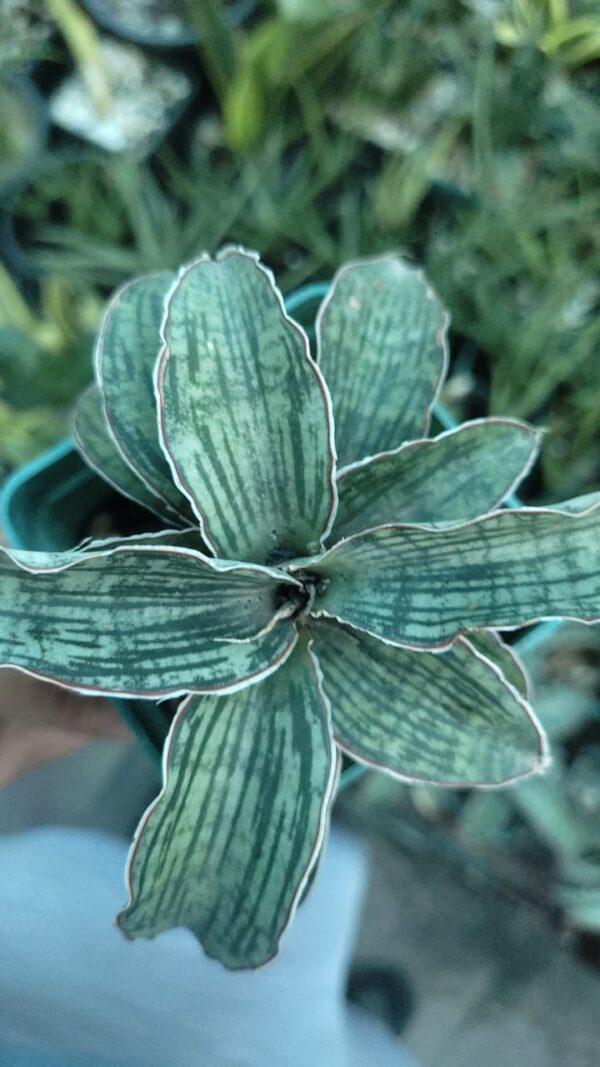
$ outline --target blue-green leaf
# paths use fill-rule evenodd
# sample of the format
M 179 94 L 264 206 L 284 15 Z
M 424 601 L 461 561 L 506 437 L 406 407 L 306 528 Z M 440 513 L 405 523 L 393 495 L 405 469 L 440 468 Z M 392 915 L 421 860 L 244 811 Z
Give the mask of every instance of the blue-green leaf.
M 122 546 L 154 545 L 190 549 L 196 552 L 206 552 L 198 527 L 186 527 L 188 528 L 167 529 L 141 534 L 135 534 L 126 536 L 118 535 L 112 535 L 98 539 L 85 539 L 74 549 L 74 553 L 92 553 Z M 64 553 L 58 553 L 50 557 L 64 562 Z M 35 564 L 37 553 L 31 553 Z
M 136 834 L 128 865 L 129 903 L 117 920 L 127 938 L 151 937 L 171 927 L 184 926 L 192 930 L 209 954 L 231 969 L 258 967 L 274 956 L 316 862 L 324 837 L 335 783 L 337 763 L 328 706 L 304 635 L 283 667 L 261 684 L 233 696 L 193 698 L 185 701 L 178 712 L 165 748 L 163 790 L 144 816 Z
M 496 666 L 461 637 L 444 653 L 419 652 L 395 647 L 329 620 L 311 623 L 314 650 L 322 670 L 324 688 L 332 707 L 334 735 L 339 746 L 353 758 L 406 780 L 453 786 L 501 785 L 540 770 L 545 762 L 544 737 L 529 705 L 505 679 Z
M 0 665 L 18 667 L 27 672 L 84 692 L 154 697 L 194 692 L 232 691 L 269 673 L 286 657 L 294 643 L 294 627 L 289 621 L 280 621 L 279 594 L 285 575 L 263 568 L 219 563 L 189 549 L 166 546 L 158 542 L 67 553 L 10 552 L 0 548 Z
M 124 461 L 107 429 L 101 393 L 97 386 L 92 386 L 80 397 L 76 408 L 73 426 L 73 437 L 77 448 L 90 467 L 119 492 L 140 504 L 170 523 L 177 523 L 181 521 L 177 513 L 150 491 L 145 484 L 129 465 Z
M 108 427 L 124 460 L 142 480 L 150 492 L 169 505 L 187 521 L 193 517 L 188 502 L 175 485 L 158 437 L 156 400 L 153 385 L 153 375 L 161 344 L 160 331 L 165 295 L 174 278 L 170 272 L 160 272 L 134 279 L 118 289 L 107 306 L 99 334 L 96 350 L 96 375 L 103 396 Z
M 428 285 L 422 273 L 400 256 L 395 254 L 345 265 L 337 274 L 319 312 L 317 323 L 318 362 L 331 391 L 335 421 L 336 449 L 340 468 L 369 456 L 394 449 L 406 441 L 427 436 L 431 407 L 446 372 L 447 360 L 446 336 L 448 317 Z
M 511 419 L 489 418 L 466 423 L 433 439 L 417 441 L 347 468 L 338 478 L 339 504 L 331 537 L 333 541 L 381 524 L 406 522 L 429 523 L 466 520 L 482 515 L 499 506 L 528 473 L 537 455 L 541 433 L 521 422 Z
M 530 702 L 532 698 L 532 682 L 528 671 L 514 647 L 505 643 L 497 632 L 492 630 L 469 631 L 468 638 L 469 644 L 479 653 L 484 656 L 498 667 L 505 678 L 525 700 Z
M 600 502 L 580 511 L 576 500 L 554 508 L 524 508 L 496 512 L 472 521 L 448 527 L 397 525 L 382 526 L 339 543 L 310 565 L 312 572 L 326 579 L 326 589 L 316 598 L 314 612 L 336 618 L 401 646 L 420 648 L 444 648 L 459 634 L 475 629 L 514 629 L 541 619 L 564 617 L 590 623 L 600 621 Z
M 184 269 L 170 292 L 164 326 L 165 346 L 157 372 L 162 441 L 178 484 L 191 500 L 208 542 L 218 556 L 263 562 L 316 552 L 331 523 L 335 504 L 333 436 L 329 396 L 320 372 L 311 359 L 304 331 L 287 316 L 272 277 L 253 254 L 230 248 L 222 251 L 215 262 L 203 257 Z

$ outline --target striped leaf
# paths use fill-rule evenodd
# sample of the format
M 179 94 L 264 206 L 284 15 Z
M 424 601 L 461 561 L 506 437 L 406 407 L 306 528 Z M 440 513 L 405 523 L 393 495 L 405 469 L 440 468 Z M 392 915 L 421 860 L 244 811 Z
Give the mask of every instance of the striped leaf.
M 323 685 L 331 704 L 335 742 L 355 759 L 406 780 L 454 786 L 501 785 L 542 769 L 545 755 L 544 737 L 528 703 L 507 683 L 498 668 L 461 637 L 444 654 L 412 651 L 388 645 L 377 639 L 327 620 L 311 624 L 314 647 L 323 675 Z
M 447 359 L 446 336 L 448 317 L 430 289 L 422 273 L 397 254 L 345 265 L 337 274 L 318 314 L 317 323 L 318 362 L 331 391 L 335 421 L 336 449 L 340 468 L 375 454 L 396 448 L 405 441 L 426 436 L 432 404 L 446 372 Z
M 189 527 L 184 529 L 169 529 L 148 533 L 125 536 L 113 535 L 99 539 L 90 538 L 83 541 L 76 547 L 75 552 L 80 553 L 91 553 L 124 546 L 154 545 L 190 549 L 196 552 L 204 552 L 205 550 L 198 527 Z M 64 554 L 60 553 L 57 558 L 64 561 Z M 34 560 L 36 555 L 32 553 Z
M 188 503 L 173 482 L 169 466 L 161 449 L 158 435 L 156 402 L 153 385 L 153 373 L 161 345 L 160 330 L 165 295 L 174 278 L 170 272 L 161 272 L 134 279 L 117 290 L 106 309 L 96 347 L 96 376 L 102 392 L 109 429 L 125 461 L 139 476 L 152 494 L 168 504 L 189 521 L 192 516 Z
M 97 386 L 92 386 L 80 397 L 76 408 L 73 426 L 73 435 L 75 444 L 87 464 L 117 491 L 145 507 L 169 523 L 177 523 L 181 521 L 177 513 L 150 491 L 129 465 L 124 461 L 107 429 L 101 393 Z
M 504 642 L 498 633 L 492 630 L 470 631 L 468 637 L 469 644 L 479 653 L 487 658 L 498 667 L 509 684 L 513 686 L 524 699 L 531 702 L 532 694 L 532 683 L 527 669 L 514 648 Z
M 316 600 L 314 612 L 329 615 L 396 644 L 418 648 L 444 648 L 459 634 L 474 629 L 514 629 L 540 619 L 563 617 L 586 622 L 600 621 L 600 502 L 580 512 L 576 501 L 550 509 L 527 508 L 495 512 L 470 522 L 444 528 L 417 526 L 383 526 L 341 542 L 310 566 L 314 573 L 327 579 L 327 587 Z
M 290 651 L 294 641 L 294 627 L 288 622 L 275 625 L 258 640 L 248 640 L 267 627 L 278 607 L 278 597 L 284 575 L 264 569 L 220 564 L 188 549 L 139 543 L 94 552 L 54 553 L 11 552 L 0 548 L 0 665 L 15 667 L 82 692 L 157 697 L 184 693 L 234 690 L 272 671 Z
M 143 818 L 133 844 L 128 867 L 129 903 L 117 920 L 127 938 L 151 937 L 171 927 L 184 926 L 192 930 L 208 954 L 232 969 L 260 966 L 274 956 L 317 859 L 324 838 L 335 781 L 336 759 L 328 708 L 313 661 L 303 636 L 286 664 L 264 682 L 233 696 L 191 698 L 181 705 L 165 748 L 163 790 Z
M 334 462 L 330 405 L 326 385 L 310 357 L 305 333 L 284 312 L 282 301 L 271 276 L 252 254 L 229 247 L 214 262 L 204 257 L 183 270 L 170 294 L 164 326 L 165 346 L 157 374 L 162 439 L 176 480 L 189 497 L 201 521 L 205 537 L 218 556 L 264 562 L 316 552 L 330 524 L 335 504 Z
M 539 449 L 540 432 L 517 420 L 490 418 L 467 423 L 430 440 L 415 441 L 346 469 L 338 479 L 339 501 L 332 536 L 334 541 L 380 524 L 406 522 L 429 523 L 466 520 L 486 513 L 500 505 L 530 470 Z

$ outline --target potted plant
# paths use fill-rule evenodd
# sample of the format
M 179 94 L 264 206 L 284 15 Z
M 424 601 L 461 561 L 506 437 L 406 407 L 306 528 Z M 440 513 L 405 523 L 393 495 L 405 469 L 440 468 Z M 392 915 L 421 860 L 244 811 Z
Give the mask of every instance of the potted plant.
M 152 530 L 88 541 L 64 552 L 5 550 L 1 559 L 0 661 L 78 691 L 135 699 L 177 701 L 164 750 L 164 787 L 139 824 L 128 862 L 129 901 L 117 920 L 126 937 L 152 936 L 172 926 L 189 926 L 208 953 L 232 969 L 258 966 L 274 956 L 322 850 L 343 756 L 406 781 L 494 788 L 544 771 L 548 757 L 545 736 L 529 703 L 520 660 L 497 633 L 563 615 L 589 623 L 600 619 L 597 553 L 600 507 L 596 494 L 548 508 L 501 509 L 536 457 L 541 434 L 516 419 L 483 418 L 428 439 L 431 410 L 447 368 L 447 316 L 421 273 L 396 254 L 349 264 L 338 273 L 317 314 L 315 359 L 303 328 L 288 315 L 272 277 L 253 253 L 229 246 L 213 260 L 203 255 L 174 276 L 165 272 L 134 280 L 117 292 L 107 308 L 96 347 L 96 385 L 80 401 L 74 425 L 78 449 L 104 478 L 157 517 Z

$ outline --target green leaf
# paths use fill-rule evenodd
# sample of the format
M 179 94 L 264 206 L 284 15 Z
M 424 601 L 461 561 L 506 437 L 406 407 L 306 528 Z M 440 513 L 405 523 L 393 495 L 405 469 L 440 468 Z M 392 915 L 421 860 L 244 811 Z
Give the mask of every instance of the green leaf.
M 524 664 L 513 647 L 505 643 L 496 631 L 469 631 L 468 640 L 471 646 L 479 653 L 494 663 L 500 670 L 509 684 L 513 686 L 524 699 L 531 702 L 532 694 L 532 686 L 530 676 Z
M 339 543 L 310 565 L 310 571 L 327 579 L 327 587 L 316 599 L 314 613 L 334 617 L 398 645 L 419 648 L 445 648 L 458 634 L 475 629 L 513 629 L 543 619 L 564 617 L 590 623 L 600 621 L 600 502 L 580 512 L 576 500 L 554 508 L 527 508 L 495 512 L 470 522 L 443 528 L 402 525 L 382 526 Z
M 343 467 L 363 458 L 394 449 L 406 441 L 426 436 L 431 408 L 446 371 L 447 361 L 446 333 L 448 317 L 430 289 L 422 273 L 396 254 L 346 265 L 338 272 L 320 309 L 317 320 L 318 362 L 331 391 L 335 421 L 336 446 L 339 466 Z
M 500 505 L 529 471 L 537 455 L 541 433 L 523 423 L 512 419 L 489 418 L 466 423 L 431 440 L 415 441 L 346 469 L 338 479 L 339 501 L 332 536 L 336 540 L 384 523 L 401 522 L 433 523 L 471 519 L 489 512 Z
M 194 932 L 208 954 L 232 969 L 260 966 L 273 957 L 315 865 L 323 841 L 335 784 L 337 760 L 332 738 L 328 704 L 322 692 L 315 664 L 303 636 L 287 662 L 263 683 L 232 696 L 187 699 L 178 711 L 165 750 L 163 790 L 144 816 L 136 834 L 128 865 L 129 903 L 117 920 L 127 938 L 151 937 L 171 927 L 186 926 Z
M 123 459 L 107 429 L 101 394 L 97 386 L 92 386 L 78 399 L 73 426 L 73 434 L 75 445 L 89 466 L 114 488 L 119 492 L 140 504 L 168 522 L 181 522 L 177 513 L 150 491 L 133 470 Z
M 294 22 L 316 24 L 330 19 L 337 21 L 345 16 L 359 13 L 363 7 L 363 0 L 278 0 L 277 4 L 282 19 Z
M 91 553 L 123 546 L 137 546 L 154 545 L 190 549 L 196 552 L 206 552 L 198 527 L 189 527 L 184 529 L 170 529 L 141 534 L 135 534 L 127 536 L 113 535 L 99 539 L 85 539 L 75 548 L 74 553 Z M 57 553 L 56 557 L 59 561 L 64 558 L 64 553 Z M 35 557 L 35 553 L 31 554 Z
M 348 629 L 332 621 L 311 624 L 315 652 L 322 670 L 324 689 L 331 703 L 335 739 L 341 749 L 357 760 L 406 780 L 453 786 L 500 785 L 540 770 L 545 758 L 544 738 L 528 703 L 507 684 L 497 668 L 461 637 L 444 653 L 417 652 L 388 645 L 375 638 Z
M 262 562 L 315 553 L 329 528 L 335 505 L 334 460 L 330 403 L 325 383 L 309 354 L 307 339 L 302 329 L 287 317 L 271 275 L 251 253 L 228 247 L 213 261 L 202 257 L 182 272 L 169 297 L 164 327 L 165 346 L 156 376 L 164 447 L 169 456 L 176 481 L 189 496 L 200 519 L 206 539 L 218 556 Z
M 174 484 L 169 466 L 160 446 L 158 435 L 156 401 L 153 385 L 153 374 L 161 345 L 160 330 L 165 295 L 174 278 L 171 272 L 161 272 L 134 279 L 117 290 L 106 309 L 96 347 L 96 374 L 104 401 L 108 427 L 124 459 L 140 477 L 150 492 L 168 504 L 188 522 L 193 517 L 187 501 Z
M 14 667 L 83 692 L 155 697 L 192 692 L 233 691 L 273 670 L 289 652 L 294 642 L 294 627 L 287 621 L 268 627 L 278 611 L 279 590 L 285 575 L 262 568 L 218 563 L 186 548 L 168 547 L 158 544 L 125 545 L 92 552 L 54 553 L 20 552 L 0 549 L 0 665 Z M 268 629 L 261 639 L 251 639 Z

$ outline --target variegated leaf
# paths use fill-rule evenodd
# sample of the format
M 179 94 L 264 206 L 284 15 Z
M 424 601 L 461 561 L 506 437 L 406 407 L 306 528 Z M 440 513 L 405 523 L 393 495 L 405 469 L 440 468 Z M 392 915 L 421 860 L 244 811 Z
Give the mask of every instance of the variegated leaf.
M 294 642 L 294 629 L 290 622 L 279 622 L 256 641 L 252 636 L 266 630 L 277 611 L 283 574 L 261 568 L 220 564 L 188 549 L 138 544 L 92 552 L 56 553 L 11 552 L 0 548 L 0 665 L 15 667 L 82 692 L 154 697 L 193 692 L 234 690 L 273 670 L 289 652 Z
M 188 502 L 175 485 L 158 437 L 156 403 L 153 385 L 153 374 L 161 345 L 160 330 L 165 295 L 175 276 L 169 272 L 161 272 L 134 279 L 117 290 L 106 309 L 96 347 L 96 375 L 103 396 L 109 429 L 124 459 L 144 482 L 150 492 L 168 504 L 188 522 L 193 517 Z
M 117 920 L 127 938 L 151 937 L 168 928 L 184 925 L 193 931 L 208 954 L 232 969 L 260 966 L 276 954 L 281 936 L 291 920 L 323 842 L 335 780 L 336 764 L 328 705 L 322 693 L 317 671 L 303 635 L 286 663 L 266 681 L 233 696 L 193 698 L 185 701 L 177 714 L 165 749 L 163 790 L 143 818 L 133 843 L 128 870 L 130 901 Z
M 528 671 L 514 647 L 505 643 L 497 632 L 491 630 L 469 631 L 468 638 L 469 644 L 479 653 L 484 656 L 497 666 L 507 680 L 525 700 L 532 701 L 532 684 Z
M 416 441 L 346 469 L 338 479 L 339 504 L 331 537 L 333 541 L 381 524 L 406 522 L 429 523 L 466 520 L 482 515 L 499 506 L 530 470 L 539 449 L 540 433 L 518 420 L 491 418 L 466 423 L 433 439 Z
M 459 634 L 474 629 L 513 629 L 541 619 L 563 617 L 586 622 L 600 621 L 600 503 L 580 511 L 576 500 L 553 508 L 527 508 L 495 512 L 471 522 L 440 528 L 421 526 L 382 526 L 339 543 L 309 568 L 327 581 L 327 586 L 317 598 L 314 609 L 397 644 L 417 648 L 444 648 Z
M 318 314 L 317 323 L 318 362 L 331 391 L 335 421 L 336 449 L 340 468 L 363 458 L 396 448 L 404 442 L 426 436 L 432 404 L 446 372 L 447 361 L 446 336 L 448 317 L 428 285 L 422 273 L 397 254 L 348 264 L 338 272 Z
M 86 539 L 76 546 L 74 553 L 92 553 L 122 546 L 137 546 L 154 545 L 190 549 L 196 552 L 204 552 L 205 548 L 198 527 L 189 527 L 184 529 L 168 529 L 149 533 L 128 535 L 129 536 L 113 535 L 99 539 Z M 56 557 L 60 560 L 62 553 Z
M 338 745 L 353 758 L 407 780 L 454 786 L 501 785 L 542 769 L 545 751 L 543 735 L 528 704 L 504 679 L 497 668 L 461 637 L 444 653 L 419 652 L 395 647 L 330 620 L 311 623 L 314 650 L 322 670 L 324 689 L 331 703 L 334 733 Z
M 101 394 L 97 386 L 91 386 L 80 398 L 76 408 L 73 426 L 73 436 L 76 447 L 90 467 L 119 492 L 140 504 L 168 522 L 178 524 L 181 520 L 177 513 L 155 495 L 149 491 L 145 484 L 123 459 L 107 429 Z
M 335 504 L 334 462 L 330 403 L 325 383 L 309 354 L 307 338 L 301 328 L 286 316 L 280 295 L 269 272 L 261 266 L 254 255 L 232 248 L 222 251 L 215 262 L 203 257 L 182 271 L 170 295 L 163 329 L 165 346 L 156 376 L 163 446 L 170 459 L 176 481 L 188 495 L 200 519 L 206 539 L 220 557 L 265 562 L 316 552 L 332 518 Z

